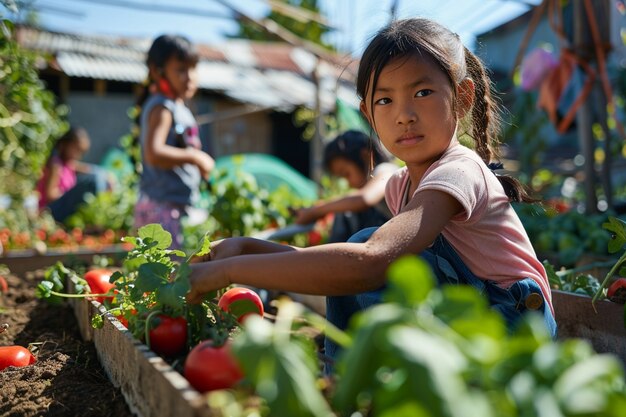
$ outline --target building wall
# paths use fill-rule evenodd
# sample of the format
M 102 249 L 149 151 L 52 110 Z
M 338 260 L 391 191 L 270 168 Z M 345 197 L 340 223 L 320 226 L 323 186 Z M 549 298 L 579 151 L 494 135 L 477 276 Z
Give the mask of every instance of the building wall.
M 261 111 L 237 117 L 234 117 L 221 120 L 217 120 L 210 124 L 212 140 L 210 145 L 213 152 L 216 157 L 238 153 L 250 152 L 261 153 L 271 153 L 271 145 L 272 125 L 267 111 Z M 243 106 L 243 104 L 225 100 L 215 101 L 213 108 L 215 112 L 228 112 Z
M 109 149 L 113 147 L 118 147 L 120 138 L 129 132 L 131 122 L 127 115 L 127 111 L 134 103 L 134 97 L 130 94 L 107 94 L 103 96 L 97 96 L 92 93 L 84 92 L 69 92 L 65 103 L 70 107 L 69 122 L 84 127 L 90 135 L 92 144 L 90 150 L 84 157 L 85 162 L 99 163 Z

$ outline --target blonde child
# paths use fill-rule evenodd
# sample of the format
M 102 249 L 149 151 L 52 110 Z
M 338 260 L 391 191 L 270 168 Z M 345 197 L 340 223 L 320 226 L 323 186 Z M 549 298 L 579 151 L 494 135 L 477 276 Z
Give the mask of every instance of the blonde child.
M 511 205 L 511 201 L 531 201 L 517 181 L 509 177 L 495 175 L 488 166 L 495 157 L 497 114 L 490 90 L 490 81 L 479 59 L 461 44 L 459 36 L 431 20 L 416 18 L 392 22 L 375 36 L 363 54 L 358 72 L 357 91 L 361 99 L 361 110 L 387 150 L 407 164 L 387 182 L 386 199 L 394 217 L 379 228 L 360 232 L 348 242 L 298 248 L 245 238 L 226 239 L 214 243 L 209 261 L 194 264 L 188 300 L 199 302 L 206 292 L 235 283 L 257 287 L 327 296 L 327 319 L 344 329 L 352 313 L 380 301 L 378 290 L 384 287 L 388 265 L 405 254 L 419 255 L 429 262 L 440 283 L 472 284 L 487 296 L 493 308 L 501 312 L 512 329 L 527 310 L 536 310 L 541 313 L 550 332 L 557 333 L 546 271 L 537 258 L 522 224 Z M 458 135 L 464 133 L 473 140 L 472 149 L 459 144 Z M 334 345 L 326 343 L 327 355 L 334 356 Z

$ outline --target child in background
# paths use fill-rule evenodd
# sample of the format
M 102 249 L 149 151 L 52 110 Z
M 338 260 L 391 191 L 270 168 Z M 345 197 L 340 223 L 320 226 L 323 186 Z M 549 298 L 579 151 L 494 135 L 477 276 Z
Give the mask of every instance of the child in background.
M 489 168 L 495 157 L 498 114 L 492 98 L 490 81 L 480 60 L 462 44 L 458 35 L 431 20 L 416 18 L 392 22 L 375 36 L 363 54 L 358 72 L 357 91 L 361 100 L 361 110 L 387 150 L 406 164 L 387 182 L 386 199 L 394 217 L 380 227 L 361 231 L 347 242 L 300 248 L 242 237 L 213 242 L 210 254 L 204 261 L 192 265 L 190 302 L 200 302 L 207 292 L 234 284 L 327 296 L 327 320 L 345 329 L 352 314 L 380 301 L 380 289 L 385 287 L 388 265 L 403 255 L 418 254 L 430 264 L 441 284 L 466 284 L 474 286 L 487 296 L 492 308 L 500 312 L 512 330 L 526 311 L 534 310 L 540 313 L 550 334 L 557 334 L 550 289 L 544 267 L 538 260 L 522 224 L 511 205 L 511 201 L 532 201 L 518 181 L 508 176 L 497 175 Z M 457 138 L 462 133 L 472 142 L 471 148 L 462 145 Z M 326 340 L 326 354 L 334 357 L 336 346 Z
M 325 146 L 323 161 L 324 166 L 332 175 L 344 178 L 354 191 L 345 196 L 322 202 L 310 207 L 297 210 L 295 224 L 309 224 L 330 213 L 335 213 L 333 223 L 328 242 L 346 242 L 355 232 L 368 227 L 379 226 L 391 218 L 391 214 L 384 200 L 385 187 L 388 179 L 399 167 L 389 162 L 388 158 L 368 136 L 358 131 L 347 131 L 337 137 Z
M 43 174 L 37 185 L 37 190 L 39 194 L 39 210 L 49 210 L 54 219 L 61 223 L 69 216 L 75 212 L 80 204 L 85 202 L 85 194 L 90 193 L 95 194 L 107 188 L 106 174 L 95 166 L 79 161 L 90 148 L 90 139 L 86 130 L 79 127 L 71 127 L 55 144 L 51 155 L 44 168 Z
M 149 73 L 148 89 L 138 101 L 141 111 L 139 116 L 142 165 L 139 200 L 135 208 L 134 219 L 134 226 L 138 228 L 149 223 L 159 223 L 172 234 L 174 249 L 182 246 L 181 220 L 199 199 L 199 189 L 202 178 L 207 179 L 214 166 L 214 159 L 202 150 L 196 120 L 184 101 L 191 99 L 197 90 L 197 73 L 196 66 L 199 58 L 191 43 L 182 36 L 162 35 L 155 39 L 148 53 L 147 62 Z

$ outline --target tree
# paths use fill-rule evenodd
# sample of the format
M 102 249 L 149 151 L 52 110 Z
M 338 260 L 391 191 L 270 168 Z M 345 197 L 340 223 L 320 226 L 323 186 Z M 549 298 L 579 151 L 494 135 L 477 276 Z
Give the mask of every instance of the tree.
M 285 11 L 278 13 L 279 7 L 275 7 L 266 18 L 273 21 L 302 39 L 314 43 L 332 51 L 334 47 L 324 41 L 322 37 L 332 29 L 314 20 L 304 21 L 288 16 Z M 244 19 L 240 21 L 239 32 L 231 37 L 262 41 L 283 41 L 279 37 L 268 32 L 258 25 Z M 319 13 L 319 9 L 317 0 L 276 0 L 275 3 L 284 3 L 289 6 L 302 9 L 316 14 Z
M 31 194 L 52 146 L 52 141 L 67 129 L 67 123 L 61 119 L 67 112 L 66 107 L 57 105 L 53 93 L 48 90 L 40 79 L 36 67 L 37 55 L 22 49 L 13 38 L 14 25 L 0 16 L 0 195 L 8 195 L 15 204 L 21 205 L 26 197 Z M 15 9 L 12 0 L 0 0 L 0 4 L 11 10 Z

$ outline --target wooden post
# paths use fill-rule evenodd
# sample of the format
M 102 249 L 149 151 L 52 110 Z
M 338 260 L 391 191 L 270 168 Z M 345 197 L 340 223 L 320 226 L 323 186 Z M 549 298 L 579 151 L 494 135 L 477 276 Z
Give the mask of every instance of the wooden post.
M 579 141 L 580 150 L 584 160 L 583 171 L 584 169 L 585 213 L 598 213 L 596 190 L 595 159 L 594 152 L 595 142 L 592 131 L 592 110 L 589 97 L 578 109 L 576 119 Z M 574 10 L 573 16 L 574 36 L 574 45 L 583 45 L 588 34 L 586 30 L 587 26 L 587 17 L 584 6 L 583 1 L 578 1 L 571 3 Z
M 310 159 L 310 177 L 318 184 L 320 184 L 322 173 L 322 162 L 324 130 L 324 118 L 322 106 L 322 95 L 320 71 L 320 62 L 319 58 L 316 58 L 316 63 L 312 73 L 312 77 L 315 87 L 315 114 L 314 118 L 315 122 L 315 133 L 311 139 L 310 148 L 311 152 Z

